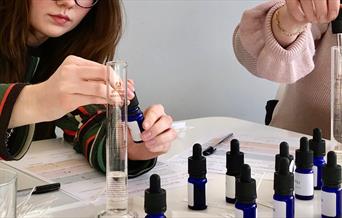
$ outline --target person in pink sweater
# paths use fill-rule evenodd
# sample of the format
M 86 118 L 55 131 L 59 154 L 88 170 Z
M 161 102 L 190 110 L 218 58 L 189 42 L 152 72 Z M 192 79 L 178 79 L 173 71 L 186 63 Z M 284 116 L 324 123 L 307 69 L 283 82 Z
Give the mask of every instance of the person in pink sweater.
M 331 47 L 337 44 L 336 37 L 331 30 L 330 22 L 337 17 L 340 6 L 340 0 L 270 0 L 243 12 L 241 21 L 234 32 L 233 39 L 234 52 L 239 62 L 250 72 L 258 77 L 283 84 L 281 93 L 278 97 L 279 101 L 274 111 L 270 125 L 281 128 L 306 134 L 311 134 L 313 129 L 317 127 L 321 128 L 324 138 L 330 138 L 330 120 L 331 60 Z

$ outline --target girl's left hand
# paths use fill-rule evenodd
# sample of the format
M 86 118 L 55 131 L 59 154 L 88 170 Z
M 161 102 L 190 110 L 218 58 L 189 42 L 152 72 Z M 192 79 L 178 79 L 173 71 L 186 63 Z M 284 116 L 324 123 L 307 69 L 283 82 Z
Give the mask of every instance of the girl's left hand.
M 146 160 L 154 158 L 161 154 L 166 153 L 169 149 L 172 141 L 175 139 L 177 135 L 175 131 L 171 126 L 173 121 L 172 117 L 166 114 L 162 105 L 153 105 L 144 111 L 144 116 L 143 127 L 145 131 L 144 131 L 141 136 L 144 144 L 135 144 L 129 136 L 128 143 L 128 156 L 130 160 Z

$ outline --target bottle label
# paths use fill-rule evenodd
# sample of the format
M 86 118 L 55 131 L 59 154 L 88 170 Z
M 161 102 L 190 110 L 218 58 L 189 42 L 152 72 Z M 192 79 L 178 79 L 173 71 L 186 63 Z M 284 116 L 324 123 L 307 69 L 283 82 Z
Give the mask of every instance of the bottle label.
M 188 205 L 190 206 L 194 206 L 194 185 L 192 183 L 188 183 Z
M 317 173 L 318 169 L 317 171 L 317 166 L 314 165 L 313 167 L 314 177 L 314 187 L 317 187 Z
M 276 218 L 286 218 L 286 202 L 274 200 L 273 203 L 274 206 L 273 211 L 273 217 Z
M 129 130 L 130 128 L 130 131 L 133 141 L 138 142 L 142 141 L 141 136 L 141 134 L 139 126 L 137 121 L 131 121 L 133 122 L 129 122 L 127 123 Z
M 226 197 L 231 199 L 235 199 L 235 176 L 226 175 Z
M 243 210 L 242 210 L 235 208 L 235 218 L 244 218 L 244 214 Z
M 295 162 L 296 161 L 292 160 L 289 165 L 289 172 L 292 172 L 292 174 L 295 170 Z
M 336 203 L 337 205 L 336 199 L 336 195 L 335 193 L 331 193 L 323 191 L 321 193 L 321 209 L 322 215 L 324 215 L 330 217 L 336 217 Z
M 314 194 L 313 179 L 313 173 L 305 174 L 295 172 L 295 193 L 298 195 L 307 196 L 311 196 Z

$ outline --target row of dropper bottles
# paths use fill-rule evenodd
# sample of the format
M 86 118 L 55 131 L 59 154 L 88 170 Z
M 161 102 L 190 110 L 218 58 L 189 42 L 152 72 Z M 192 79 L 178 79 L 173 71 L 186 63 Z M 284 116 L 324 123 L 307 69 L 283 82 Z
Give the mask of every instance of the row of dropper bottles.
M 285 142 L 280 143 L 280 152 L 275 157 L 274 190 L 273 200 L 274 204 L 273 217 L 280 217 L 293 218 L 295 213 L 295 201 L 293 193 L 295 189 L 297 199 L 305 200 L 309 200 L 313 198 L 313 162 L 314 152 L 309 149 L 309 141 L 306 137 L 302 137 L 300 141 L 300 148 L 296 150 L 296 169 L 294 174 L 293 165 L 294 158 L 289 152 L 289 145 Z M 227 169 L 226 178 L 226 202 L 235 204 L 235 217 L 244 217 L 253 218 L 257 216 L 256 191 L 256 182 L 251 176 L 251 169 L 248 164 L 244 164 L 244 153 L 240 151 L 239 141 L 236 139 L 231 140 L 231 148 L 226 154 L 226 165 Z M 337 164 L 336 156 L 335 152 L 330 151 L 327 156 L 327 163 L 321 167 L 322 177 L 322 184 L 321 203 L 322 217 L 341 217 L 341 166 Z M 193 145 L 193 154 L 188 159 L 188 207 L 193 210 L 203 210 L 207 208 L 206 201 L 206 185 L 207 181 L 206 174 L 206 159 L 202 154 L 202 149 L 200 144 Z M 145 191 L 145 210 L 149 218 L 164 218 L 166 209 L 166 194 L 165 190 L 160 188 L 160 178 L 156 175 L 152 175 L 150 179 L 150 188 Z M 321 130 L 314 130 L 314 135 L 318 133 Z M 314 137 L 313 141 L 318 141 L 319 137 Z M 310 140 L 310 145 L 312 145 L 312 140 Z

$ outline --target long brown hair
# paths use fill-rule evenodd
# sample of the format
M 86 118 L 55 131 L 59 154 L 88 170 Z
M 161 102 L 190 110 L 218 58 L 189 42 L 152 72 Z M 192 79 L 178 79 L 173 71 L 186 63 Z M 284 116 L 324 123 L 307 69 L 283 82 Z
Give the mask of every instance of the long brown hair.
M 121 0 L 100 0 L 88 13 L 83 19 L 80 24 L 71 31 L 57 38 L 49 38 L 43 45 L 42 55 L 39 67 L 34 80 L 38 82 L 45 80 L 50 77 L 67 56 L 73 54 L 91 60 L 102 63 L 113 58 L 116 47 L 122 34 L 123 21 Z M 29 20 L 30 0 L 0 0 L 0 83 L 13 82 L 22 82 L 26 72 L 27 64 L 27 41 L 30 27 Z

